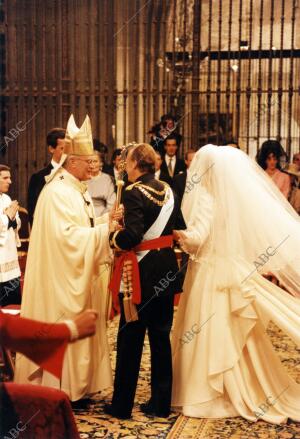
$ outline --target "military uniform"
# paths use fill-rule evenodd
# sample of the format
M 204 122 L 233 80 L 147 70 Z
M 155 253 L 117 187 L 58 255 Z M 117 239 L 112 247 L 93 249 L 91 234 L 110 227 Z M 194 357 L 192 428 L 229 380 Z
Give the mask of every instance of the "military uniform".
M 113 401 L 109 412 L 114 416 L 128 419 L 131 415 L 138 377 L 145 334 L 147 329 L 151 351 L 151 405 L 156 415 L 169 416 L 170 408 L 172 381 L 172 372 L 171 349 L 169 336 L 173 320 L 173 299 L 175 293 L 181 292 L 182 286 L 182 277 L 177 264 L 175 253 L 171 247 L 151 249 L 139 262 L 139 268 L 141 291 L 141 301 L 137 308 L 139 319 L 134 322 L 126 323 L 121 291 L 120 297 L 121 313 L 117 344 L 117 357 Z M 110 234 L 111 247 L 120 250 L 130 250 L 142 242 L 146 233 L 157 221 L 166 199 L 166 195 L 172 191 L 167 184 L 155 179 L 153 174 L 144 174 L 138 178 L 135 183 L 127 187 L 123 193 L 123 202 L 125 210 L 124 221 L 124 229 Z M 172 235 L 174 228 L 181 229 L 186 227 L 176 197 L 173 205 L 163 213 L 163 229 L 159 236 Z

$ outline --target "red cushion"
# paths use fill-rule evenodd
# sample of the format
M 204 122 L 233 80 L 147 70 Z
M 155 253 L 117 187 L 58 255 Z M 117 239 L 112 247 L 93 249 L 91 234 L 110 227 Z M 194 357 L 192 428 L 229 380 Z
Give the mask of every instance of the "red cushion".
M 3 383 L 0 385 L 1 395 L 0 403 L 2 422 L 0 436 L 17 437 L 21 439 L 29 438 L 42 439 L 79 439 L 79 434 L 77 429 L 69 400 L 67 396 L 64 392 L 52 388 L 33 385 L 26 385 L 11 383 Z

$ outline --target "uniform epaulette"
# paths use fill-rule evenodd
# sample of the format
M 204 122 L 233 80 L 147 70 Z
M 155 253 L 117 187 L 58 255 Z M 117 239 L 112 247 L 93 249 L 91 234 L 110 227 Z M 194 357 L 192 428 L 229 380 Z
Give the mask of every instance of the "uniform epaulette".
M 163 184 L 166 188 L 170 188 L 170 186 L 167 182 L 160 180 L 158 180 L 159 182 Z
M 135 182 L 131 184 L 125 188 L 126 192 L 128 190 L 132 190 L 132 189 L 141 182 L 138 181 L 136 182 Z

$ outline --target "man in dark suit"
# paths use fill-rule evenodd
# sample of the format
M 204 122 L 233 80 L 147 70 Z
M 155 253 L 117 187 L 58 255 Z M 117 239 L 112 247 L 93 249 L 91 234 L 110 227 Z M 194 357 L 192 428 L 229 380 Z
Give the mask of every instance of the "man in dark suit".
M 34 213 L 37 202 L 39 195 L 45 184 L 45 177 L 50 174 L 53 168 L 57 167 L 64 151 L 65 137 L 65 129 L 61 128 L 53 128 L 47 135 L 47 139 L 46 137 L 49 152 L 52 156 L 51 162 L 47 166 L 31 176 L 29 183 L 28 190 L 28 206 L 29 220 L 31 225 L 32 225 Z
M 178 139 L 176 135 L 172 134 L 166 138 L 164 142 L 165 156 L 163 162 L 161 166 L 161 171 L 169 175 L 169 176 L 173 181 L 173 177 L 181 172 L 184 172 L 186 168 L 184 161 L 181 159 L 177 158 L 178 143 Z
M 105 412 L 121 419 L 130 418 L 136 390 L 145 334 L 147 329 L 151 351 L 151 398 L 147 403 L 141 405 L 141 410 L 148 415 L 164 417 L 168 417 L 170 413 L 172 378 L 172 368 L 171 347 L 169 337 L 173 319 L 173 301 L 175 293 L 181 292 L 182 284 L 181 273 L 179 272 L 175 254 L 172 248 L 172 233 L 174 228 L 186 228 L 176 197 L 169 186 L 154 178 L 155 164 L 155 152 L 149 144 L 140 144 L 129 149 L 126 167 L 129 179 L 133 183 L 126 188 L 123 194 L 123 202 L 125 211 L 124 228 L 110 234 L 110 243 L 112 248 L 123 251 L 123 257 L 137 257 L 139 263 L 136 268 L 140 279 L 140 291 L 133 291 L 132 300 L 137 309 L 138 320 L 125 322 L 126 305 L 122 291 L 119 295 L 121 314 L 117 345 L 117 356 L 113 398 L 111 405 L 106 405 Z M 113 294 L 117 294 L 119 290 L 118 284 L 112 288 Z M 136 285 L 135 273 L 133 269 L 132 276 L 132 285 Z M 113 276 L 111 285 L 113 284 L 117 273 L 117 269 Z M 140 245 L 146 253 L 140 253 Z
M 168 114 L 164 114 L 161 118 L 159 123 L 153 126 L 147 134 L 151 134 L 151 138 L 150 143 L 152 147 L 162 155 L 165 153 L 164 148 L 164 140 L 171 135 L 176 135 L 177 139 L 177 144 L 180 145 L 182 138 L 178 131 L 177 121 L 175 117 L 169 113 Z
M 111 165 L 108 165 L 101 171 L 111 176 L 113 182 L 115 187 L 115 192 L 117 192 L 117 185 L 116 183 L 119 177 L 119 166 L 121 159 L 121 153 L 122 149 L 118 148 L 113 151 L 111 162 Z M 125 176 L 125 184 L 127 184 L 128 183 L 127 176 Z
M 185 170 L 185 171 L 173 177 L 173 189 L 177 196 L 180 204 L 181 205 L 185 189 L 187 177 L 187 170 Z M 189 167 L 195 154 L 195 150 L 191 149 L 189 149 L 185 154 L 184 156 L 185 160 L 185 164 L 188 170 Z
M 158 180 L 164 181 L 165 182 L 172 186 L 172 180 L 168 173 L 165 173 L 161 171 L 161 167 L 163 160 L 161 153 L 159 151 L 155 151 L 156 158 L 155 167 L 155 178 Z

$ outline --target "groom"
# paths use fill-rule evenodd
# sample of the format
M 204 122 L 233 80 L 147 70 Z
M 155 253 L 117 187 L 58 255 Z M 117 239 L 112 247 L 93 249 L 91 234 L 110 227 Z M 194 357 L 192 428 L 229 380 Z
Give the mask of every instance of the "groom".
M 148 330 L 151 354 L 151 399 L 146 403 L 141 405 L 141 410 L 148 415 L 163 417 L 168 417 L 170 413 L 172 378 L 171 346 L 169 337 L 173 319 L 173 295 L 181 291 L 182 281 L 178 268 L 175 254 L 172 248 L 173 244 L 172 232 L 174 228 L 185 228 L 184 221 L 176 198 L 168 185 L 154 178 L 155 168 L 155 151 L 149 144 L 138 144 L 129 149 L 126 162 L 126 169 L 129 181 L 134 182 L 124 190 L 123 202 L 125 211 L 124 228 L 110 235 L 111 248 L 121 251 L 132 251 L 139 262 L 137 272 L 132 273 L 132 283 L 140 282 L 140 291 L 133 291 L 133 302 L 137 304 L 138 320 L 126 323 L 124 311 L 122 291 L 119 296 L 121 315 L 117 341 L 117 355 L 113 397 L 111 405 L 105 405 L 105 412 L 117 418 L 126 419 L 131 417 L 140 366 L 145 334 Z M 143 240 L 143 250 L 136 248 Z M 118 294 L 120 285 L 116 285 L 114 293 Z M 113 278 L 113 283 L 117 275 L 115 271 Z

